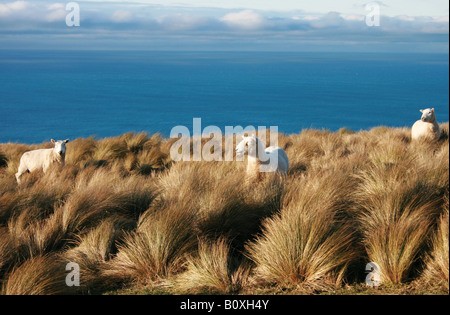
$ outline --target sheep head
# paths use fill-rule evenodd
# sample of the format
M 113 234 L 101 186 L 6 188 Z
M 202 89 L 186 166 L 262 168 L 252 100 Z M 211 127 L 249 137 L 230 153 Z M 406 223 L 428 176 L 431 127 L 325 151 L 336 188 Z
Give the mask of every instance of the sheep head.
M 421 110 L 420 111 L 422 114 L 421 120 L 425 122 L 428 122 L 433 123 L 436 119 L 435 115 L 435 111 L 434 108 L 431 109 L 427 108 L 429 109 Z

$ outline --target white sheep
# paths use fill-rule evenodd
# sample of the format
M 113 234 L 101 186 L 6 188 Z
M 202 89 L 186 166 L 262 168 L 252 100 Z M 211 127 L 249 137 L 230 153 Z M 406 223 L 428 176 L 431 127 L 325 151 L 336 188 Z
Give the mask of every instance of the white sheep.
M 418 120 L 413 126 L 411 132 L 412 140 L 417 140 L 422 138 L 439 139 L 441 135 L 439 125 L 436 120 L 435 112 L 434 108 L 430 109 L 420 110 L 422 114 L 421 120 Z
M 42 170 L 45 174 L 52 164 L 58 164 L 64 166 L 65 161 L 66 147 L 66 143 L 68 143 L 69 139 L 62 141 L 63 140 L 56 141 L 51 138 L 51 142 L 54 144 L 54 148 L 46 149 L 42 149 L 25 152 L 22 156 L 20 160 L 20 164 L 17 173 L 15 174 L 18 184 L 20 184 L 20 178 L 24 173 L 28 172 L 32 172 L 38 170 Z
M 247 175 L 251 178 L 256 178 L 258 181 L 261 177 L 261 173 L 274 172 L 278 172 L 282 174 L 287 174 L 289 170 L 289 160 L 287 154 L 282 148 L 273 146 L 266 148 L 262 141 L 254 135 L 247 137 L 243 136 L 243 140 L 236 146 L 236 156 L 241 157 L 244 155 L 248 155 Z

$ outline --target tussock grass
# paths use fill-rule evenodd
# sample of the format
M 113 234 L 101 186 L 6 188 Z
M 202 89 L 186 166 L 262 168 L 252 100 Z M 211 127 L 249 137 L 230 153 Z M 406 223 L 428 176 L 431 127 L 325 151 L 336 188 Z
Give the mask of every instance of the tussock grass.
M 370 165 L 363 171 L 356 175 L 360 180 L 360 184 L 355 194 L 359 205 L 358 212 L 354 214 L 358 219 L 369 261 L 377 262 L 380 266 L 383 281 L 390 283 L 400 283 L 410 280 L 420 267 L 423 254 L 426 250 L 426 243 L 430 236 L 431 230 L 443 209 L 443 198 L 448 190 L 448 166 L 436 162 L 441 158 L 429 154 L 427 163 L 422 160 L 422 150 L 417 156 L 417 151 L 404 147 L 398 146 L 395 142 L 370 155 Z
M 96 151 L 97 147 L 97 141 L 92 137 L 84 139 L 81 138 L 71 141 L 67 144 L 66 163 L 70 165 L 78 165 L 91 159 Z
M 123 158 L 127 155 L 128 149 L 126 142 L 119 138 L 110 138 L 101 140 L 97 143 L 97 147 L 94 153 L 94 159 L 98 161 L 108 161 Z
M 66 275 L 65 266 L 59 257 L 54 255 L 50 255 L 48 256 L 39 256 L 31 258 L 18 267 L 14 268 L 8 276 L 2 287 L 2 294 L 7 295 L 46 295 L 69 294 L 74 293 L 75 290 L 67 286 L 65 282 Z
M 432 250 L 425 259 L 426 268 L 423 274 L 422 278 L 428 286 L 436 287 L 442 287 L 448 291 L 449 289 L 449 199 L 447 194 L 445 201 L 445 211 L 441 216 L 439 220 L 437 230 L 429 242 Z
M 13 258 L 14 251 L 14 247 L 12 241 L 9 236 L 9 234 L 7 228 L 3 227 L 1 228 L 0 229 L 0 276 L 3 280 L 3 277 L 6 271 L 11 267 L 13 263 L 11 259 L 12 256 Z
M 127 146 L 128 151 L 135 154 L 143 150 L 145 145 L 148 140 L 149 142 L 148 135 L 142 132 L 137 134 L 129 133 L 122 136 Z
M 358 254 L 353 245 L 355 241 L 355 236 L 350 225 L 343 222 L 344 212 L 348 204 L 346 197 L 351 191 L 352 183 L 348 179 L 331 174 L 323 178 L 302 178 L 290 183 L 293 188 L 284 196 L 283 205 L 280 214 L 265 221 L 263 233 L 257 240 L 249 245 L 248 250 L 250 257 L 256 264 L 256 275 L 268 283 L 278 283 L 286 285 L 297 285 L 314 289 L 341 284 L 345 270 L 352 261 L 356 259 Z
M 409 129 L 380 127 L 365 131 L 354 132 L 343 129 L 338 132 L 322 130 L 304 130 L 299 134 L 287 135 L 279 134 L 279 145 L 287 151 L 291 166 L 287 177 L 271 174 L 254 183 L 245 182 L 245 162 L 173 162 L 170 158 L 170 148 L 175 139 L 164 139 L 159 134 L 131 133 L 106 139 L 86 138 L 75 139 L 68 144 L 65 167 L 43 174 L 39 172 L 23 175 L 23 185 L 18 186 L 14 177 L 22 154 L 28 150 L 51 147 L 50 143 L 29 146 L 9 143 L 0 145 L 0 281 L 2 294 L 98 294 L 124 288 L 129 292 L 172 293 L 217 293 L 221 294 L 258 293 L 339 293 L 351 288 L 363 292 L 366 264 L 372 260 L 380 266 L 382 274 L 382 292 L 397 288 L 405 294 L 433 292 L 448 293 L 448 254 L 449 126 L 441 124 L 442 136 L 440 140 L 411 142 Z M 79 289 L 65 286 L 65 266 L 69 261 L 80 265 L 81 283 Z
M 109 218 L 103 221 L 97 226 L 84 235 L 79 237 L 75 242 L 76 246 L 68 250 L 63 257 L 66 262 L 76 262 L 80 267 L 80 291 L 86 293 L 95 293 L 115 287 L 120 283 L 120 280 L 107 274 L 108 270 L 108 262 L 117 254 L 117 242 L 124 236 L 127 231 L 131 231 L 135 226 L 134 221 L 121 217 Z
M 111 263 L 112 272 L 118 274 L 122 277 L 132 279 L 139 282 L 146 283 L 158 279 L 165 278 L 174 274 L 181 270 L 184 260 L 184 255 L 190 251 L 196 243 L 196 239 L 193 229 L 195 221 L 195 209 L 188 207 L 183 207 L 187 204 L 176 204 L 171 207 L 155 211 L 151 208 L 144 213 L 139 220 L 137 230 L 126 235 L 123 242 L 118 246 L 119 250 L 116 257 Z
M 228 241 L 224 238 L 220 238 L 214 241 L 204 239 L 199 242 L 198 251 L 188 256 L 186 260 L 186 272 L 182 273 L 176 281 L 176 288 L 183 293 L 195 294 L 196 293 L 205 293 L 228 294 L 238 292 L 249 283 L 249 274 L 250 268 L 232 255 L 232 250 Z
M 272 214 L 279 209 L 279 201 L 283 185 L 282 181 L 277 175 L 269 176 L 262 182 L 251 186 L 243 185 L 243 180 L 242 165 L 235 162 L 231 163 L 210 162 L 208 166 L 201 163 L 182 163 L 176 164 L 165 174 L 159 177 L 158 187 L 162 187 L 158 207 L 163 208 L 172 203 L 178 204 L 180 200 L 190 200 L 189 206 L 197 209 L 196 230 L 199 235 L 212 239 L 224 236 L 229 238 L 233 246 L 242 248 L 247 240 L 257 233 L 260 229 L 260 220 Z

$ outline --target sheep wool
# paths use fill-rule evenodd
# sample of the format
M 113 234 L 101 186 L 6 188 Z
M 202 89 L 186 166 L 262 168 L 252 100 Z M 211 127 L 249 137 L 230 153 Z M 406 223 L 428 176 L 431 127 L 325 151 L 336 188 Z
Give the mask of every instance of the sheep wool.
M 412 128 L 411 133 L 412 140 L 417 140 L 426 138 L 431 139 L 439 139 L 441 135 L 439 125 L 436 120 L 435 109 L 429 109 L 421 110 L 422 116 L 420 120 L 416 121 Z
M 52 139 L 51 141 L 54 145 L 54 148 L 46 149 L 42 149 L 25 152 L 22 156 L 20 160 L 20 164 L 17 173 L 15 174 L 18 184 L 20 184 L 20 178 L 24 173 L 31 172 L 38 170 L 42 170 L 45 174 L 52 165 L 59 165 L 64 166 L 65 160 L 66 149 L 66 145 L 69 141 L 69 139 L 62 141 L 63 140 L 56 141 Z

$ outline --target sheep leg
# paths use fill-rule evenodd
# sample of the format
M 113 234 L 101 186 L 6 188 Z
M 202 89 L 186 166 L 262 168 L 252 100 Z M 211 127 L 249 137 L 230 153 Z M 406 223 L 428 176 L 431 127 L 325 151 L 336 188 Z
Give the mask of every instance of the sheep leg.
M 17 182 L 20 186 L 21 182 L 20 178 L 26 171 L 24 172 L 18 171 L 15 175 Z

